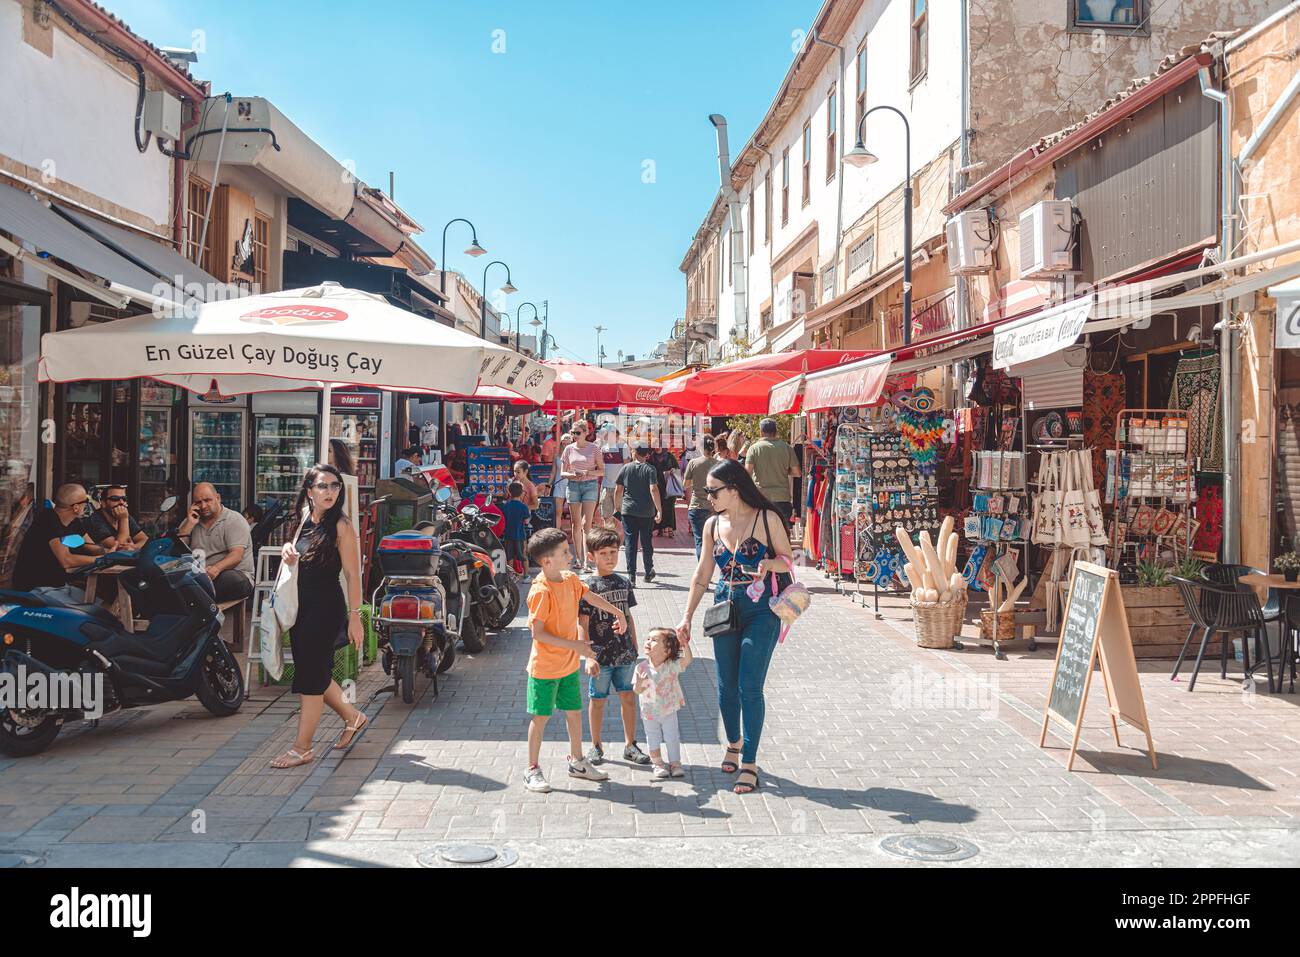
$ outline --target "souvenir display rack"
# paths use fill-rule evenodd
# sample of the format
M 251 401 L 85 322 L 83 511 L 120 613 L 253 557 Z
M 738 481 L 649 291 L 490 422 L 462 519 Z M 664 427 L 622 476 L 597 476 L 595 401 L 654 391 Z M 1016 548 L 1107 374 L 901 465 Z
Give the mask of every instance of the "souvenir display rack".
M 1020 451 L 975 451 L 971 492 L 972 508 L 963 520 L 963 535 L 971 548 L 964 573 L 969 587 L 986 591 L 990 598 L 992 645 L 997 659 L 1006 660 L 1000 642 L 1014 639 L 1014 633 L 1004 638 L 999 633 L 1003 615 L 998 613 L 999 595 L 1017 596 L 1025 587 L 1013 592 L 1012 587 L 1027 575 L 1026 546 L 1029 538 L 1032 511 L 1026 472 L 1026 454 Z M 1031 652 L 1037 650 L 1037 642 L 1031 637 L 1028 647 Z
M 1129 409 L 1121 411 L 1117 418 L 1116 449 L 1107 453 L 1106 503 L 1115 505 L 1111 531 L 1111 565 L 1116 568 L 1145 559 L 1155 559 L 1166 548 L 1177 558 L 1188 555 L 1199 525 L 1191 511 L 1197 495 L 1192 462 L 1189 452 L 1190 418 L 1184 410 Z
M 835 443 L 835 467 L 833 491 L 834 539 L 834 550 L 837 588 L 843 592 L 846 579 L 851 578 L 856 586 L 866 579 L 861 574 L 874 551 L 874 543 L 868 535 L 864 524 L 858 518 L 861 505 L 859 493 L 868 470 L 869 440 L 871 432 L 865 425 L 842 422 L 836 430 Z M 860 593 L 860 586 L 855 588 L 855 595 Z

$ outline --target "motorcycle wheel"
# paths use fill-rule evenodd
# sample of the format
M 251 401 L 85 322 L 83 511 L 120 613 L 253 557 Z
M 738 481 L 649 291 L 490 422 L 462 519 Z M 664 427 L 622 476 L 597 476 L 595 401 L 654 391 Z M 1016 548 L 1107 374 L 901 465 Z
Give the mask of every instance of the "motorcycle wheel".
M 414 687 L 415 665 L 414 656 L 406 655 L 397 659 L 396 664 L 397 681 L 400 686 L 402 701 L 407 704 L 412 704 L 414 700 Z
M 461 627 L 461 640 L 465 651 L 471 654 L 477 654 L 484 650 L 486 643 L 486 637 L 483 625 L 479 618 L 479 613 L 477 609 L 473 609 L 465 617 Z
M 510 626 L 517 614 L 521 601 L 519 591 L 513 580 L 513 576 L 507 573 L 499 576 L 494 584 L 505 597 L 505 606 L 499 615 L 488 623 L 490 628 L 494 630 L 502 630 Z
M 222 640 L 209 641 L 201 663 L 195 689 L 198 699 L 210 713 L 218 717 L 228 717 L 238 712 L 244 699 L 244 688 L 243 677 L 238 664 Z
M 442 655 L 437 670 L 437 674 L 441 674 L 451 669 L 455 661 L 455 643 L 452 641 L 447 641 L 442 650 Z
M 0 712 L 0 752 L 13 757 L 25 757 L 37 754 L 49 746 L 60 732 L 62 723 L 58 716 L 52 714 L 42 718 L 20 718 L 11 710 Z

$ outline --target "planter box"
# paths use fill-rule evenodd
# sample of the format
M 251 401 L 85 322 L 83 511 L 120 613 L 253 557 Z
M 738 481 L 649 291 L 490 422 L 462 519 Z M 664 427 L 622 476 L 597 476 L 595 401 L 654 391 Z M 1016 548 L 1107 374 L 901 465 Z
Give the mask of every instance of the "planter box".
M 1124 585 L 1120 590 L 1126 610 L 1135 656 L 1139 659 L 1176 659 L 1187 637 L 1191 624 L 1185 613 L 1179 590 L 1175 586 L 1147 587 Z M 1217 660 L 1220 651 L 1218 634 L 1212 636 L 1206 651 L 1206 661 Z M 1199 634 L 1189 650 L 1187 664 L 1194 663 L 1200 640 Z

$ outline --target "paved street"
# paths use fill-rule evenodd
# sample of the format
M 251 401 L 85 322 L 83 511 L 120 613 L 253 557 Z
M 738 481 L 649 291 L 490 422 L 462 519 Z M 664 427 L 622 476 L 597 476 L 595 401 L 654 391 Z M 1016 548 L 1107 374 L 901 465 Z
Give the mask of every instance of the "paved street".
M 879 848 L 883 837 L 906 834 L 955 833 L 977 844 L 981 853 L 954 866 L 1064 864 L 1141 865 L 1293 863 L 1300 855 L 1300 696 L 1242 693 L 1240 679 L 1207 665 L 1193 695 L 1168 679 L 1168 663 L 1142 664 L 1143 686 L 1161 766 L 1152 773 L 1138 732 L 1121 724 L 1122 748 L 1113 746 L 1097 681 L 1075 770 L 1065 771 L 1068 740 L 1056 733 L 1037 746 L 1055 644 L 1009 646 L 1008 662 L 971 643 L 961 652 L 918 650 L 900 611 L 880 621 L 813 575 L 815 603 L 774 658 L 767 689 L 768 723 L 760 755 L 764 786 L 755 795 L 737 796 L 716 766 L 722 750 L 710 642 L 697 639 L 698 659 L 685 675 L 685 780 L 653 783 L 648 770 L 610 760 L 608 784 L 575 781 L 565 776 L 562 722 L 550 727 L 542 761 L 554 793 L 524 792 L 524 671 L 530 642 L 521 626 L 493 638 L 484 654 L 459 659 L 436 700 L 427 691 L 412 707 L 390 699 L 378 666 L 364 672 L 358 692 L 375 721 L 352 755 L 285 772 L 265 767 L 292 739 L 297 700 L 278 689 L 259 688 L 237 717 L 214 720 L 195 701 L 111 716 L 95 728 L 75 727 L 37 758 L 0 761 L 0 850 L 19 849 L 60 865 L 412 865 L 418 852 L 446 842 L 483 842 L 517 851 L 520 864 L 908 864 Z M 639 627 L 676 622 L 692 565 L 686 534 L 661 548 L 659 580 L 639 590 Z M 606 731 L 607 753 L 620 739 L 615 708 Z M 326 748 L 341 728 L 331 717 L 317 742 Z

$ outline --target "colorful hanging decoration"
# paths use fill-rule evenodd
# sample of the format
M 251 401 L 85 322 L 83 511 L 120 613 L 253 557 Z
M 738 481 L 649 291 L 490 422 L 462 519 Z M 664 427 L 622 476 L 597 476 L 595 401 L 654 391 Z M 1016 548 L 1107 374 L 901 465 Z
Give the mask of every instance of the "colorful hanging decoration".
M 937 454 L 944 434 L 943 413 L 930 389 L 923 387 L 895 394 L 892 400 L 897 409 L 898 428 L 902 438 L 904 449 L 913 459 L 922 475 L 933 474 L 937 463 Z

